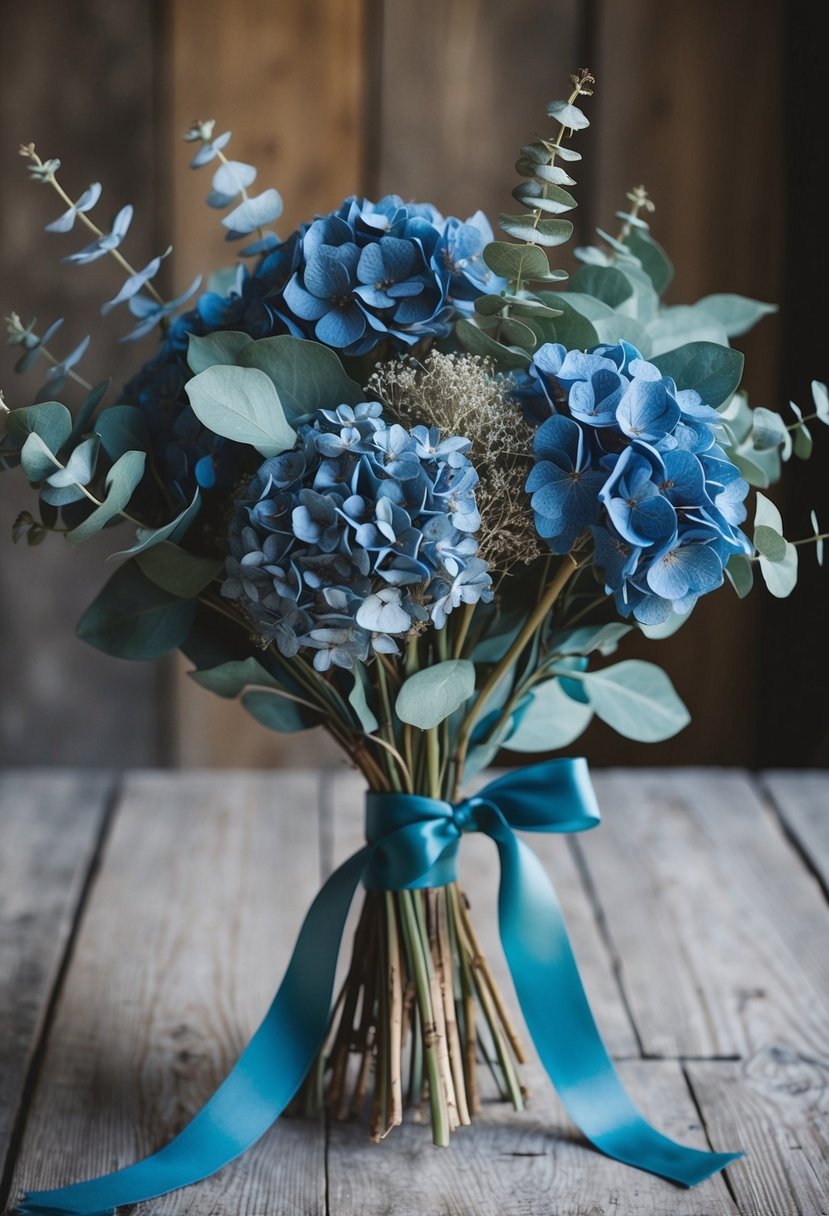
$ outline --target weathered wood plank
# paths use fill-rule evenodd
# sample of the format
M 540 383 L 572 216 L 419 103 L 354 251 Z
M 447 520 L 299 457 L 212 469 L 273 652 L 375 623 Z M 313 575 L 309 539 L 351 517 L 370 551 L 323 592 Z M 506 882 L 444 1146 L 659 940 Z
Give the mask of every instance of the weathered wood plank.
M 829 911 L 819 889 L 746 777 L 737 773 L 655 770 L 635 773 L 598 773 L 595 782 L 604 814 L 603 828 L 580 839 L 576 847 L 583 852 L 619 963 L 621 980 L 645 1053 L 658 1056 L 746 1056 L 773 1046 L 825 1057 L 829 1035 L 829 955 Z
M 590 102 L 591 130 L 585 133 L 583 149 L 594 189 L 590 200 L 593 222 L 612 234 L 619 230 L 615 212 L 626 207 L 626 192 L 640 183 L 648 188 L 657 210 L 649 219 L 655 236 L 675 263 L 676 275 L 666 294 L 669 304 L 689 304 L 712 292 L 737 292 L 771 302 L 783 302 L 784 175 L 780 171 L 784 142 L 782 126 L 784 83 L 782 57 L 784 5 L 781 0 L 701 0 L 690 5 L 643 0 L 623 4 L 600 0 L 593 5 L 596 91 Z M 598 724 L 591 728 L 585 746 L 596 766 L 686 764 L 755 765 L 758 720 L 774 711 L 756 692 L 762 594 L 741 602 L 727 589 L 702 599 L 688 624 L 674 637 L 661 642 L 656 657 L 651 641 L 635 636 L 625 640 L 626 657 L 655 659 L 668 670 L 693 716 L 690 726 L 675 738 L 657 745 L 633 743 Z M 785 400 L 777 397 L 781 343 L 779 318 L 771 316 L 733 344 L 746 353 L 745 387 L 753 404 L 782 408 Z M 735 715 L 731 699 L 721 695 L 724 671 L 743 697 L 741 712 Z
M 776 1216 L 825 1216 L 829 1208 L 829 1065 L 795 1049 L 770 1047 L 739 1063 L 705 1061 L 688 1063 L 686 1071 L 709 1134 L 716 1141 L 744 1148 L 748 1157 L 728 1168 L 729 1182 L 741 1213 L 772 1213 Z
M 376 158 L 377 193 L 397 193 L 404 197 L 433 202 L 443 213 L 466 217 L 480 208 L 495 222 L 498 213 L 515 207 L 509 193 L 515 183 L 513 168 L 519 148 L 545 127 L 546 104 L 567 91 L 569 75 L 580 66 L 579 5 L 572 0 L 513 0 L 511 4 L 492 5 L 480 0 L 422 0 L 417 6 L 386 0 L 382 5 L 381 98 L 379 108 L 379 154 Z
M 533 1094 L 531 1107 L 518 1114 L 498 1103 L 487 1103 L 474 1125 L 455 1134 L 448 1150 L 433 1147 L 428 1126 L 406 1122 L 378 1146 L 369 1141 L 366 1127 L 355 1123 L 331 1125 L 328 1164 L 330 1216 L 387 1216 L 423 1216 L 580 1216 L 610 1212 L 628 1216 L 719 1216 L 738 1211 L 721 1176 L 712 1177 L 689 1192 L 606 1158 L 588 1145 L 567 1117 L 545 1078 L 534 1066 L 527 1070 Z M 642 1110 L 661 1129 L 690 1145 L 709 1147 L 678 1063 L 674 1061 L 636 1061 L 620 1064 L 621 1077 Z
M 815 770 L 798 772 L 788 771 L 763 773 L 762 782 L 783 822 L 820 877 L 825 890 L 829 892 L 829 772 Z
M 210 181 L 210 170 L 190 174 L 188 150 L 180 138 L 194 117 L 215 117 L 221 128 L 233 130 L 232 156 L 252 163 L 260 170 L 256 188 L 277 187 L 283 197 L 286 212 L 276 227 L 282 237 L 317 214 L 333 209 L 347 196 L 364 190 L 365 118 L 367 80 L 365 0 L 249 0 L 231 10 L 224 0 L 176 0 L 167 7 L 170 63 L 169 136 L 164 159 L 171 190 L 175 277 L 180 284 L 234 262 L 236 247 L 226 244 L 219 213 L 203 205 Z M 206 694 L 185 676 L 186 662 L 176 666 L 174 762 L 182 766 L 243 767 L 335 763 L 335 747 L 322 731 L 283 737 L 266 730 L 235 705 Z
M 0 926 L 0 1180 L 3 1173 L 28 1074 L 74 923 L 103 825 L 111 778 L 91 771 L 84 773 L 23 774 L 10 772 L 0 776 Z
M 196 1112 L 228 1071 L 270 1002 L 305 910 L 318 885 L 318 781 L 312 774 L 188 774 L 178 777 L 149 773 L 130 777 L 77 944 L 73 964 L 59 1004 L 39 1086 L 34 1095 L 13 1189 L 51 1186 L 124 1165 L 161 1146 Z M 149 1205 L 147 1213 L 233 1213 L 297 1210 L 310 1215 L 324 1211 L 323 1127 L 300 1121 L 280 1121 L 253 1150 L 215 1178 Z
M 436 1216 L 512 1216 L 532 1211 L 533 1216 L 576 1216 L 615 1209 L 631 1216 L 635 1213 L 714 1214 L 736 1212 L 722 1178 L 713 1179 L 689 1193 L 661 1180 L 633 1172 L 591 1150 L 567 1117 L 533 1052 L 530 1063 L 522 1072 L 532 1092 L 530 1108 L 519 1114 L 490 1097 L 472 1128 L 457 1132 L 445 1153 L 433 1148 L 428 1127 L 407 1121 L 378 1146 L 370 1142 L 366 1125 L 332 1123 L 329 1133 L 328 1168 L 330 1216 L 430 1213 Z M 588 901 L 565 842 L 533 836 L 533 847 L 545 859 L 565 908 L 586 987 L 609 1046 L 627 1054 L 636 1047 Z M 661 1129 L 700 1147 L 708 1145 L 678 1064 L 632 1060 L 620 1064 L 621 1074 L 636 1100 Z M 460 876 L 472 903 L 476 926 L 496 976 L 510 1000 L 512 993 L 498 938 L 496 921 L 497 859 L 491 843 L 473 835 L 464 841 Z M 362 842 L 362 782 L 345 774 L 334 781 L 327 797 L 333 813 L 328 825 L 330 860 L 336 863 Z

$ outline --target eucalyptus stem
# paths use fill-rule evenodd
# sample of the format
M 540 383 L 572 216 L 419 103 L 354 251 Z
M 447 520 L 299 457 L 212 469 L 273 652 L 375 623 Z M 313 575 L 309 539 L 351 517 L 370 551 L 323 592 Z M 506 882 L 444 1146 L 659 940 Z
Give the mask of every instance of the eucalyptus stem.
M 461 784 L 466 753 L 472 733 L 496 687 L 518 658 L 539 627 L 543 624 L 561 592 L 580 565 L 572 555 L 568 553 L 561 563 L 554 578 L 514 641 L 500 661 L 494 668 L 460 728 L 455 750 L 456 772 L 456 790 Z
M 45 180 L 57 193 L 70 209 L 76 205 L 57 180 L 53 173 L 49 173 Z M 135 269 L 123 256 L 118 249 L 108 249 L 107 253 L 127 272 L 130 277 L 138 273 Z M 105 234 L 88 216 L 84 211 L 78 211 L 76 216 L 98 239 L 103 238 Z M 149 280 L 143 286 L 159 305 L 164 306 L 164 300 Z M 34 149 L 34 145 L 27 145 L 25 154 L 40 168 L 44 163 Z
M 399 894 L 403 925 L 411 953 L 416 994 L 422 1029 L 423 1052 L 429 1085 L 429 1098 L 432 1118 L 433 1140 L 436 1145 L 443 1147 L 448 1146 L 450 1133 L 448 1108 L 443 1090 L 440 1063 L 438 1057 L 428 964 L 418 925 L 416 906 L 417 892 L 403 889 Z

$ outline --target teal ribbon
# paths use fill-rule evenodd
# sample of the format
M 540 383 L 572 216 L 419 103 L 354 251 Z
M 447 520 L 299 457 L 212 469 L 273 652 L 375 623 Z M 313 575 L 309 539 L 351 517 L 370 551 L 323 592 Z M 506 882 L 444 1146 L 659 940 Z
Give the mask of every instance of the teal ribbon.
M 194 1119 L 166 1146 L 145 1160 L 100 1178 L 52 1190 L 27 1193 L 18 1212 L 57 1216 L 104 1216 L 118 1206 L 150 1199 L 207 1177 L 244 1152 L 272 1125 L 299 1089 L 326 1035 L 338 955 L 348 910 L 361 879 L 368 888 L 393 889 L 432 887 L 455 881 L 458 845 L 465 831 L 482 831 L 495 842 L 500 856 L 499 921 L 501 939 L 526 1024 L 542 1062 L 567 1111 L 588 1139 L 608 1156 L 689 1187 L 725 1167 L 742 1153 L 715 1153 L 682 1146 L 653 1129 L 628 1097 L 598 1032 L 580 978 L 555 892 L 539 861 L 514 831 L 577 832 L 597 826 L 600 815 L 584 759 L 563 759 L 515 770 L 457 804 L 420 796 L 370 793 L 367 797 L 367 844 L 334 872 L 321 889 L 306 916 L 281 986 L 263 1021 L 230 1074 Z

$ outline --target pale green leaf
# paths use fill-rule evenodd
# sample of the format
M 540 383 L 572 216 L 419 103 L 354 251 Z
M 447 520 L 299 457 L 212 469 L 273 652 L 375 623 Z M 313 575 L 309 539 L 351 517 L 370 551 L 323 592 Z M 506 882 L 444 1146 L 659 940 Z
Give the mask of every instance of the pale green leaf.
M 110 469 L 106 477 L 104 501 L 92 511 L 90 515 L 72 530 L 66 537 L 70 544 L 77 544 L 84 541 L 104 527 L 106 523 L 125 510 L 135 490 L 143 478 L 147 453 L 140 451 L 130 451 L 123 454 Z
M 532 691 L 532 701 L 521 717 L 515 732 L 503 742 L 503 746 L 510 751 L 523 752 L 544 752 L 566 747 L 582 734 L 593 718 L 593 708 L 588 704 L 573 700 L 563 692 L 558 679 L 554 678 L 539 684 Z
M 296 433 L 287 420 L 278 394 L 269 376 L 257 368 L 215 365 L 198 374 L 187 383 L 186 390 L 193 410 L 199 420 L 214 433 L 238 443 L 251 445 L 267 459 L 293 447 L 296 440 Z
M 571 672 L 564 673 L 571 678 L 583 681 L 592 706 L 597 716 L 624 737 L 641 742 L 657 742 L 673 737 L 689 723 L 690 715 L 677 694 L 667 674 L 656 665 L 639 660 L 626 660 L 597 671 Z
M 403 684 L 396 699 L 395 710 L 401 721 L 422 729 L 429 729 L 436 726 L 462 705 L 473 695 L 475 688 L 475 667 L 469 660 L 456 659 L 443 661 L 421 670 L 408 677 Z

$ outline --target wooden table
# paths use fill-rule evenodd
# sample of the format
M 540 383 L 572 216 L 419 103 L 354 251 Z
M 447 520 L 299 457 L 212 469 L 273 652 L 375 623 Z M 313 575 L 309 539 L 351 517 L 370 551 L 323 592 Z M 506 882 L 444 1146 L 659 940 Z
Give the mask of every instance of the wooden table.
M 532 838 L 556 883 L 597 1019 L 632 1095 L 661 1129 L 691 1144 L 747 1150 L 748 1156 L 689 1192 L 592 1152 L 566 1116 L 536 1063 L 528 1069 L 533 1104 L 521 1115 L 490 1102 L 476 1127 L 458 1133 L 448 1151 L 432 1148 L 427 1129 L 410 1122 L 376 1147 L 359 1125 L 282 1120 L 250 1152 L 212 1179 L 140 1208 L 141 1213 L 328 1216 L 553 1216 L 827 1213 L 829 1199 L 829 774 L 654 770 L 595 774 L 605 823 L 582 838 Z M 168 772 L 105 773 L 39 771 L 0 777 L 0 1165 L 5 1167 L 0 1208 L 26 1188 L 43 1188 L 124 1165 L 163 1144 L 193 1114 L 225 1074 L 269 1003 L 306 906 L 332 864 L 360 841 L 361 788 L 352 774 Z M 490 842 L 473 836 L 463 845 L 463 875 L 490 957 L 503 978 L 494 922 L 495 858 Z

